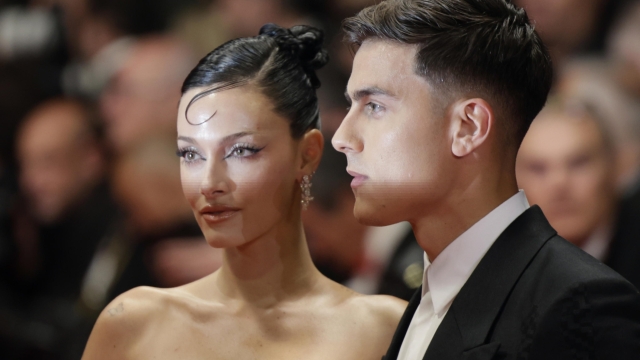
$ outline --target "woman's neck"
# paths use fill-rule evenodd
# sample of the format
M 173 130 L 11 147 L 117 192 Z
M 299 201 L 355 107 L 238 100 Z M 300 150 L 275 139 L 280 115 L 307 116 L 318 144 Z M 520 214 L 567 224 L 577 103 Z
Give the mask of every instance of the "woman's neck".
M 216 278 L 217 287 L 227 297 L 246 302 L 255 307 L 266 308 L 284 300 L 291 300 L 309 292 L 314 286 L 320 274 L 313 264 L 306 242 L 302 225 L 299 219 L 296 223 L 279 226 L 262 236 L 239 247 L 225 249 L 223 257 L 223 264 Z

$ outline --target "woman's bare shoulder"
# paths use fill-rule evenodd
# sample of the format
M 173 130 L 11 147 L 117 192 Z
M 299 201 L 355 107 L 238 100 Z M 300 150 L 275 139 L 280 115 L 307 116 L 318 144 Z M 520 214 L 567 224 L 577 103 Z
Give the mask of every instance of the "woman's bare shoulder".
M 100 314 L 94 326 L 83 355 L 83 359 L 111 359 L 115 358 L 124 359 L 131 357 L 131 351 L 137 342 L 153 324 L 158 322 L 167 313 L 164 308 L 168 299 L 172 297 L 171 290 L 146 287 L 138 287 L 124 293 L 113 300 Z
M 385 295 L 361 295 L 353 298 L 354 301 L 361 309 L 374 316 L 378 321 L 395 326 L 398 324 L 408 304 L 406 301 L 393 296 Z
M 336 284 L 334 289 L 341 299 L 340 303 L 343 305 L 343 309 L 355 316 L 359 316 L 366 314 L 365 318 L 369 319 L 378 323 L 397 325 L 405 310 L 408 304 L 406 301 L 389 295 L 366 295 L 358 293 L 342 285 Z
M 352 338 L 358 339 L 359 347 L 376 358 L 380 358 L 386 351 L 391 341 L 397 327 L 408 303 L 395 297 L 384 295 L 364 295 L 353 292 L 346 300 L 340 312 L 343 328 L 349 329 L 349 333 Z

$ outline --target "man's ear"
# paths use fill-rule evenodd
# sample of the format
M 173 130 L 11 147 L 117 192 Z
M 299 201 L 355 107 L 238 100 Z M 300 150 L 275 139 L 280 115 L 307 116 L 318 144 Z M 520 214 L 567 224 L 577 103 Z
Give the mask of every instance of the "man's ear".
M 480 98 L 474 98 L 461 101 L 454 105 L 451 113 L 452 119 L 451 125 L 452 141 L 452 151 L 453 155 L 460 158 L 469 155 L 481 146 L 487 138 L 494 125 L 494 113 L 492 107 L 484 100 Z
M 300 171 L 300 178 L 305 175 L 310 175 L 314 173 L 320 162 L 322 156 L 324 144 L 324 138 L 321 132 L 314 128 L 306 133 L 301 140 L 300 144 L 300 148 L 302 159 Z

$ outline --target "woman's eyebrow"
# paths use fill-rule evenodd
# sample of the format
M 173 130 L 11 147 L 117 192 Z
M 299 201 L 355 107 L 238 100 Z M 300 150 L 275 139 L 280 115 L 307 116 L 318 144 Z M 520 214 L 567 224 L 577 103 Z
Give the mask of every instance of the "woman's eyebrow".
M 241 132 L 240 132 L 228 135 L 221 139 L 221 142 L 227 142 L 235 140 L 242 137 L 252 135 L 256 133 L 253 131 L 243 131 Z M 194 138 L 186 136 L 179 136 L 178 135 L 177 140 L 181 140 L 195 145 L 197 142 Z
M 227 142 L 235 140 L 242 137 L 255 134 L 255 132 L 251 131 L 243 131 L 241 132 L 240 132 L 225 136 L 221 141 L 222 142 Z
M 178 135 L 177 140 L 182 140 L 192 144 L 196 144 L 196 140 L 190 137 L 184 136 L 179 136 Z

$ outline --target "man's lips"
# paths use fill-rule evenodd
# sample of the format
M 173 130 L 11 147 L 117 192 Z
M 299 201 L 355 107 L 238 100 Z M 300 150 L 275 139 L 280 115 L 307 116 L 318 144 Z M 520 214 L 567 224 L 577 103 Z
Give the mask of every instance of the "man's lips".
M 224 205 L 207 205 L 198 211 L 200 214 L 207 223 L 218 223 L 224 221 L 228 219 L 241 210 L 237 208 Z
M 354 178 L 351 183 L 351 187 L 354 188 L 361 186 L 368 178 L 367 176 L 348 169 L 347 170 L 347 171 L 350 175 L 354 177 Z

